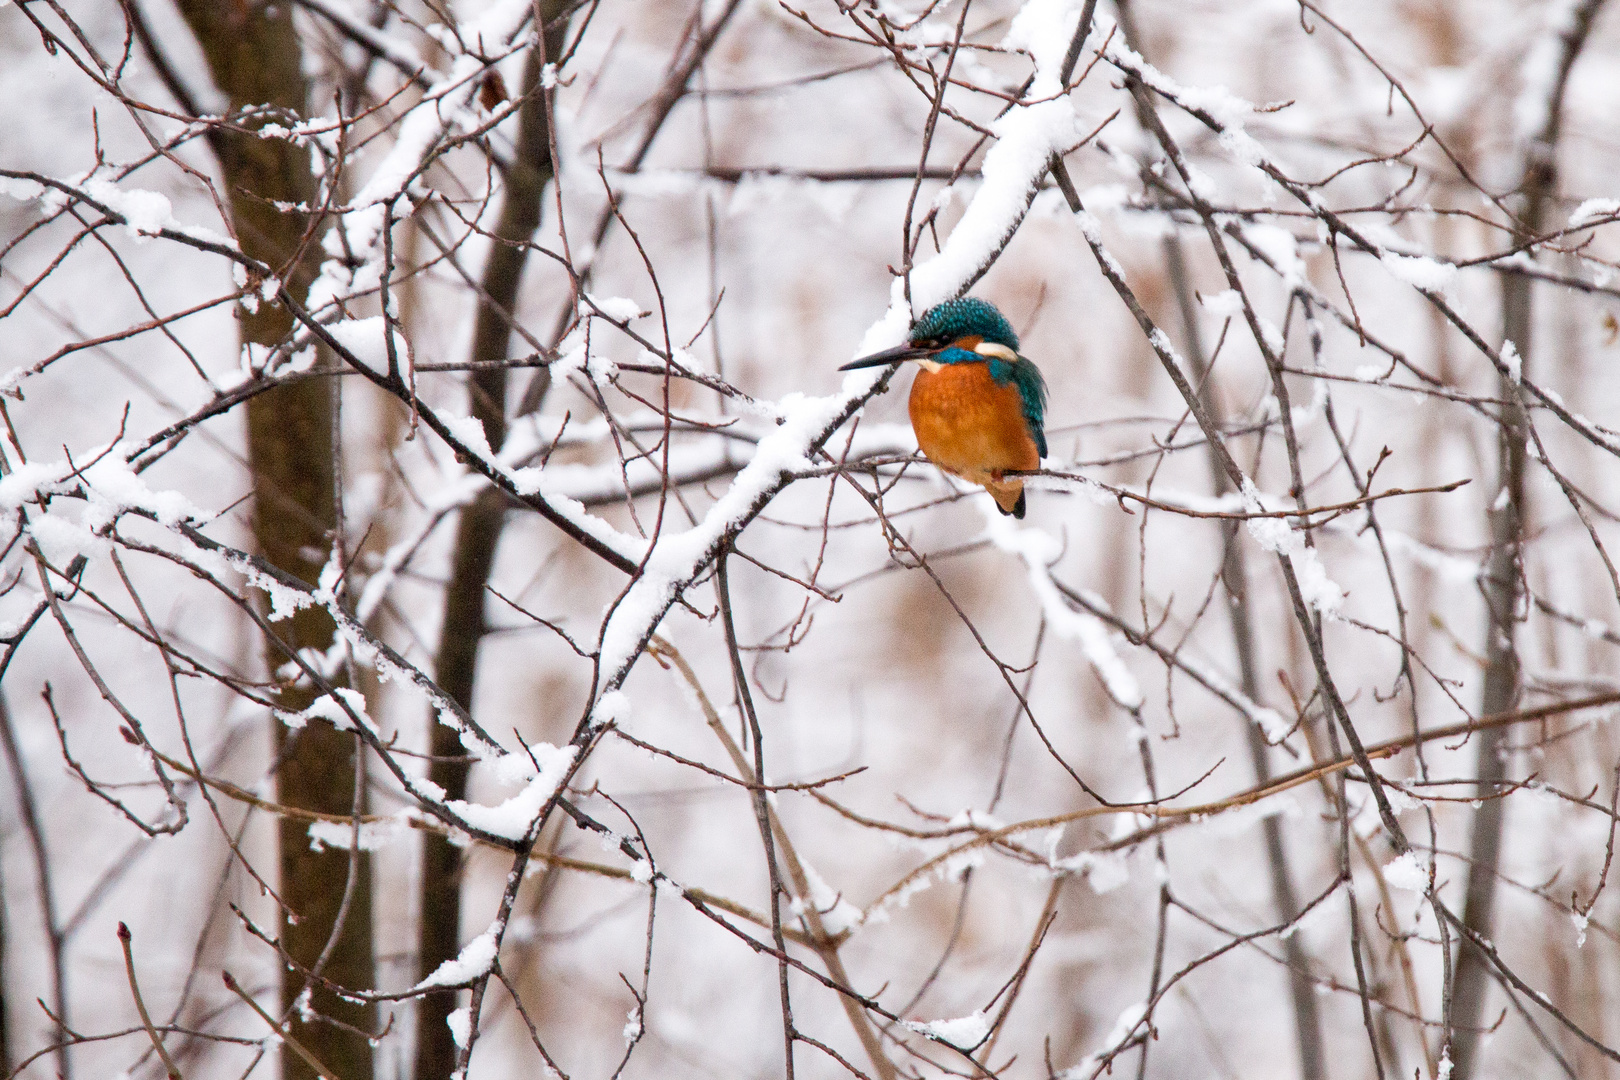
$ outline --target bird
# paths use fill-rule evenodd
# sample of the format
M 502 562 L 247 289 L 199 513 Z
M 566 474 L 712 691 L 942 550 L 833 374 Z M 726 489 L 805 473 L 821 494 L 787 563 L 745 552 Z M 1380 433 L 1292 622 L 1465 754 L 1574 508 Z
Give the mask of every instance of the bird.
M 1048 391 L 1036 364 L 1018 353 L 1019 341 L 1010 323 L 995 306 L 981 298 L 963 296 L 929 308 L 912 327 L 907 344 L 860 358 L 838 369 L 849 370 L 915 361 L 919 367 L 909 397 L 909 414 L 921 453 L 941 470 L 987 489 L 1002 514 L 1024 519 L 1027 507 L 1023 479 L 1004 473 L 1035 470 L 1048 452 L 1043 423 Z

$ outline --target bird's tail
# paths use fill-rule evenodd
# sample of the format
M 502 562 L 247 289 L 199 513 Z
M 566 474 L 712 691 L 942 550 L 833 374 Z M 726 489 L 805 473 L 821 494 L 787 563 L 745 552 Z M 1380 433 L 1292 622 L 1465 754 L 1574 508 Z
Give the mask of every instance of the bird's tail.
M 1022 480 L 987 481 L 984 485 L 995 500 L 1001 513 L 1019 519 L 1024 519 L 1026 511 L 1026 499 Z

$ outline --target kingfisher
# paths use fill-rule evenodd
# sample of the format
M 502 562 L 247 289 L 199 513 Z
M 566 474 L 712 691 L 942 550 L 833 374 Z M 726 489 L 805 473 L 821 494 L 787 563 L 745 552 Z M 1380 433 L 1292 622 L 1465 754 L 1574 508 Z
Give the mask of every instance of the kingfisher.
M 928 309 L 912 328 L 907 344 L 855 360 L 838 370 L 880 366 L 910 360 L 920 365 L 909 398 L 909 415 L 921 451 L 939 469 L 986 488 L 1003 514 L 1022 519 L 1027 511 L 1023 480 L 1004 473 L 1035 470 L 1048 450 L 1043 428 L 1047 388 L 1035 364 L 1018 353 L 1018 339 L 1010 323 L 994 305 L 975 297 L 960 297 Z

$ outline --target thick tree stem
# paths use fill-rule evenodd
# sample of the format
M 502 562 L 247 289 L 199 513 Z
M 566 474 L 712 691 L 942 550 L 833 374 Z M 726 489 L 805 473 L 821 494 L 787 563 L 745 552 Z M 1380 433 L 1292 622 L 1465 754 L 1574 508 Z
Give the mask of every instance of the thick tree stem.
M 260 548 L 269 563 L 314 585 L 331 549 L 335 515 L 332 382 L 313 378 L 276 387 L 249 402 L 247 444 L 254 485 L 253 529 Z M 320 966 L 320 975 L 346 987 L 369 989 L 374 978 L 369 860 L 339 849 L 312 851 L 305 822 L 285 817 L 279 823 L 280 891 L 286 904 L 279 935 L 289 958 L 307 968 Z M 301 301 L 318 266 L 319 248 L 308 242 L 306 215 L 279 207 L 313 204 L 316 192 L 307 150 L 287 141 L 222 129 L 214 141 L 235 230 L 245 253 L 279 268 L 293 296 Z M 268 105 L 302 116 L 308 95 L 290 6 L 180 1 L 180 10 L 195 35 L 218 86 L 234 108 Z M 277 802 L 323 813 L 348 815 L 356 805 L 356 740 L 317 720 L 294 732 L 275 724 Z M 342 1000 L 322 985 L 310 985 L 308 1002 L 300 1002 L 307 980 L 283 974 L 281 1004 L 292 1037 L 344 1077 L 369 1077 L 373 1051 L 364 1033 L 373 1027 L 374 1009 Z M 284 643 L 294 649 L 325 651 L 334 641 L 334 623 L 324 610 L 311 606 L 278 626 Z M 287 309 L 266 303 L 254 310 L 238 309 L 242 342 L 268 346 L 284 341 L 293 324 Z M 313 689 L 289 684 L 277 694 L 281 707 L 294 712 L 311 704 Z M 312 1080 L 314 1070 L 298 1055 L 282 1054 L 282 1080 Z M 281 648 L 271 642 L 265 655 L 272 672 L 287 659 Z
M 529 54 L 525 64 L 516 153 L 507 174 L 501 210 L 483 274 L 470 358 L 474 363 L 507 360 L 518 291 L 528 256 L 528 244 L 540 222 L 542 193 L 551 176 L 549 117 L 540 77 L 548 56 L 560 54 L 564 26 L 559 22 Z M 487 629 L 484 600 L 506 514 L 506 496 L 491 487 L 460 511 L 434 675 L 441 688 L 466 709 L 472 710 L 479 644 Z M 419 919 L 418 968 L 423 977 L 458 954 L 460 943 L 460 851 L 441 836 L 427 832 L 423 838 Z M 417 1015 L 414 1077 L 425 1080 L 448 1076 L 456 1066 L 457 1050 L 446 1022 L 457 995 L 443 992 L 420 999 Z M 505 367 L 477 369 L 469 378 L 470 412 L 480 420 L 490 447 L 498 451 L 505 439 L 508 379 Z M 432 723 L 430 778 L 452 799 L 465 799 L 469 766 L 457 731 L 441 723 Z M 542 19 L 554 20 L 563 4 L 550 0 L 538 6 Z
M 1502 379 L 1498 439 L 1498 492 L 1489 511 L 1491 548 L 1482 585 L 1487 617 L 1485 650 L 1486 666 L 1479 714 L 1496 715 L 1515 709 L 1520 693 L 1520 666 L 1514 638 L 1520 600 L 1521 561 L 1525 506 L 1526 418 L 1517 387 Z M 1481 802 L 1472 820 L 1463 924 L 1488 940 L 1491 936 L 1504 818 L 1501 784 L 1507 777 L 1508 735 L 1502 729 L 1490 729 L 1477 735 L 1476 793 Z M 1478 1034 L 1486 994 L 1492 982 L 1486 958 L 1464 942 L 1460 949 L 1452 992 L 1454 1033 L 1452 1055 L 1454 1080 L 1470 1080 L 1477 1064 Z M 1503 275 L 1503 334 L 1526 357 L 1530 351 L 1531 315 L 1530 278 L 1522 276 Z
M 1244 694 L 1252 701 L 1261 701 L 1245 559 L 1240 542 L 1238 521 L 1222 522 L 1222 580 L 1227 599 L 1226 605 Z M 1301 1080 L 1323 1080 L 1325 1073 L 1319 1005 L 1308 962 L 1298 934 L 1284 936 L 1281 943 L 1288 970 Z M 1204 348 L 1193 291 L 1180 238 L 1172 231 L 1163 240 L 1168 274 L 1183 326 L 1183 340 L 1205 410 L 1217 424 L 1222 420 L 1219 398 L 1209 377 L 1210 362 Z M 1262 820 L 1273 903 L 1278 919 L 1288 920 L 1300 913 L 1299 901 L 1290 871 L 1279 817 L 1272 815 Z M 1267 783 L 1271 775 L 1265 734 L 1253 722 L 1244 722 L 1248 750 L 1257 785 Z M 1141 45 L 1130 3 L 1120 0 L 1115 8 L 1127 46 L 1140 52 Z M 1231 484 L 1218 454 L 1212 445 L 1209 460 L 1215 494 L 1229 493 Z M 1133 95 L 1145 132 L 1156 128 L 1150 115 L 1154 105 L 1139 84 L 1133 84 Z
M 1529 429 L 1519 380 L 1499 375 L 1498 484 L 1489 512 L 1491 547 L 1482 587 L 1486 608 L 1485 674 L 1480 715 L 1498 715 L 1516 708 L 1521 688 L 1521 669 L 1514 636 L 1520 608 L 1526 503 L 1525 474 Z M 1477 739 L 1477 796 L 1481 801 L 1473 819 L 1463 921 L 1465 932 L 1457 961 L 1451 995 L 1453 1080 L 1471 1080 L 1477 1071 L 1480 1027 L 1491 979 L 1490 962 L 1469 940 L 1491 940 L 1497 880 L 1500 868 L 1504 814 L 1502 783 L 1507 777 L 1507 734 L 1499 728 L 1482 732 Z M 1557 182 L 1556 158 L 1565 85 L 1603 0 L 1583 0 L 1553 32 L 1557 35 L 1558 64 L 1548 92 L 1541 129 L 1525 133 L 1514 242 L 1525 245 L 1538 235 Z M 1502 275 L 1503 348 L 1509 341 L 1521 358 L 1521 379 L 1528 376 L 1532 341 L 1532 279 L 1522 274 Z
M 1239 522 L 1230 520 L 1222 523 L 1222 579 L 1243 692 L 1253 701 L 1261 701 L 1245 557 L 1239 541 Z M 1301 1080 L 1323 1080 L 1325 1075 L 1319 1005 L 1305 953 L 1297 933 L 1282 938 L 1281 944 L 1288 969 Z M 1206 409 L 1218 423 L 1222 417 L 1197 321 L 1197 311 L 1180 238 L 1171 233 L 1164 238 L 1166 261 L 1183 324 L 1185 345 Z M 1292 919 L 1301 909 L 1291 874 L 1279 817 L 1272 814 L 1261 821 L 1274 907 L 1279 920 Z M 1263 731 L 1253 722 L 1244 722 L 1245 736 L 1256 783 L 1264 785 L 1271 779 L 1268 748 Z M 1226 494 L 1231 488 L 1219 459 L 1212 453 L 1209 460 L 1215 494 Z

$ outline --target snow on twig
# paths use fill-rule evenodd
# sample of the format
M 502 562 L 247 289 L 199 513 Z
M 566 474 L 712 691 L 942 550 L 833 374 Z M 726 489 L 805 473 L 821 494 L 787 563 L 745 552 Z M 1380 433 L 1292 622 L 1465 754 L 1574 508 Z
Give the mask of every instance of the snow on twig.
M 465 986 L 489 973 L 493 969 L 504 924 L 497 922 L 467 943 L 455 958 L 445 961 L 413 988 L 419 990 Z
M 399 122 L 395 142 L 321 242 L 327 257 L 308 293 L 308 308 L 315 313 L 379 286 L 383 269 L 382 233 L 390 204 L 405 196 L 447 132 L 457 125 L 477 126 L 470 105 L 488 61 L 468 51 L 452 56 L 447 70 Z M 459 39 L 487 49 L 499 44 L 504 48 L 517 48 L 516 34 L 534 9 L 531 0 L 500 0 L 459 31 Z M 454 37 L 440 43 L 453 49 Z
M 1115 649 L 1108 630 L 1092 615 L 1076 610 L 1067 602 L 1053 581 L 1050 568 L 1061 554 L 1062 544 L 1049 533 L 1031 526 L 1020 526 L 993 509 L 993 500 L 985 495 L 980 501 L 986 520 L 986 533 L 997 548 L 1018 556 L 1025 563 L 1030 584 L 1053 631 L 1060 637 L 1078 643 L 1101 680 L 1110 698 L 1122 708 L 1133 711 L 1141 707 L 1145 699 L 1138 683 Z
M 858 370 L 847 375 L 840 394 L 818 399 L 792 393 L 778 403 L 779 427 L 760 442 L 751 460 L 695 528 L 661 536 L 646 555 L 642 569 L 602 627 L 600 649 L 601 695 L 617 689 L 663 617 L 679 596 L 800 467 L 806 467 L 835 429 L 857 410 L 885 376 Z M 1015 107 L 996 126 L 997 142 L 986 155 L 982 183 L 939 254 L 912 270 L 912 300 L 921 309 L 961 294 L 991 265 L 1024 217 L 1053 154 L 1066 149 L 1077 137 L 1073 107 L 1064 96 Z M 1079 11 L 1069 0 L 1028 0 L 1009 34 L 1009 42 L 1028 47 L 1037 69 L 1034 87 L 1058 93 L 1057 70 Z M 863 335 L 857 357 L 903 341 L 914 313 L 905 300 L 905 282 L 897 278 L 892 287 L 890 309 Z

